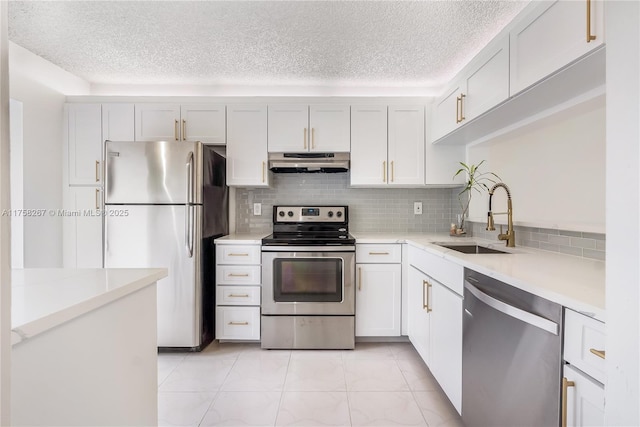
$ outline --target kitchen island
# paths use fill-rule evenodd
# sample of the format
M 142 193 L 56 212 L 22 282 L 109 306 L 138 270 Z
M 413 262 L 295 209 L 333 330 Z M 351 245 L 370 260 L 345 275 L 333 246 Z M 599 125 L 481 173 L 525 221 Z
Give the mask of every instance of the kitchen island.
M 12 271 L 12 334 L 11 409 L 12 425 L 157 425 L 157 381 L 156 282 L 167 275 L 167 269 L 23 269 Z

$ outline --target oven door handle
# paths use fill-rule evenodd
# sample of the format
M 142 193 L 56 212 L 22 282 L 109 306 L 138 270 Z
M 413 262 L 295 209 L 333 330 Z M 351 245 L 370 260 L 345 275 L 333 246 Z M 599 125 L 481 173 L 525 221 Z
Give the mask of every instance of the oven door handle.
M 262 245 L 262 251 L 265 252 L 355 252 L 355 246 L 351 245 L 330 245 L 308 246 L 304 246 L 288 245 L 278 246 Z

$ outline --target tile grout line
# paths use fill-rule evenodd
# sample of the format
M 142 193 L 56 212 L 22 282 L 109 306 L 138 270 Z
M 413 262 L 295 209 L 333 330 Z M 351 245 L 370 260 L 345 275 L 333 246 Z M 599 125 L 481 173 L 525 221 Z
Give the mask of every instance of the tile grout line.
M 280 398 L 278 402 L 278 406 L 276 412 L 276 416 L 274 421 L 273 424 L 274 427 L 278 425 L 278 420 L 280 413 L 280 409 L 281 409 L 284 396 L 286 381 L 288 376 L 292 358 L 292 352 L 290 352 L 288 358 L 286 371 L 284 381 L 282 385 L 282 389 L 280 392 Z

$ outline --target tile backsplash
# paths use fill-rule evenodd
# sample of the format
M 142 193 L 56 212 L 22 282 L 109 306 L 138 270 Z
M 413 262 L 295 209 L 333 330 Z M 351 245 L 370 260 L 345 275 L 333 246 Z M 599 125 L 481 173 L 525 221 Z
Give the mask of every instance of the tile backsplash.
M 424 188 L 419 189 L 383 188 L 378 189 L 349 187 L 349 173 L 341 173 L 321 174 L 273 174 L 272 188 L 237 188 L 236 193 L 236 233 L 268 232 L 272 231 L 272 219 L 273 205 L 298 204 L 320 205 L 325 204 L 349 205 L 350 231 L 358 232 L 448 232 L 452 218 L 458 210 L 457 195 L 460 189 Z M 423 205 L 423 215 L 417 215 L 412 212 L 415 201 L 421 201 Z M 253 203 L 262 203 L 262 215 L 253 216 Z
M 354 232 L 412 233 L 417 232 L 447 232 L 456 215 L 460 210 L 457 198 L 460 188 L 425 188 L 417 189 L 395 188 L 349 188 L 349 173 L 328 174 L 273 174 L 272 188 L 236 188 L 236 233 L 270 233 L 272 229 L 272 214 L 274 205 L 299 204 L 317 205 L 328 204 L 349 205 L 350 230 Z M 516 245 L 600 260 L 605 260 L 605 234 L 516 226 Z M 487 224 L 468 221 L 468 235 L 497 241 L 498 231 L 488 232 L 484 229 Z M 412 212 L 415 201 L 421 201 L 423 205 L 423 215 L 417 215 Z M 262 215 L 253 215 L 253 203 L 261 203 Z

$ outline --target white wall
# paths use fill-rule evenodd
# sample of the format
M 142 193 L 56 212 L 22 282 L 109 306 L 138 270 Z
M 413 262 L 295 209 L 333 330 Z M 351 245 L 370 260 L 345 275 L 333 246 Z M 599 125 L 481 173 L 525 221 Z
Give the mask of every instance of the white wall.
M 519 225 L 557 229 L 605 233 L 605 96 L 599 96 L 510 133 L 468 148 L 466 159 L 474 165 L 485 159 L 480 171 L 496 172 L 509 187 L 512 193 L 514 222 Z M 475 194 L 470 209 L 470 219 L 485 222 L 488 205 L 488 196 Z M 497 190 L 494 199 L 494 212 L 506 211 L 506 201 L 503 190 Z M 496 217 L 496 222 L 506 222 L 506 217 Z
M 89 95 L 89 84 L 56 66 L 13 43 L 9 45 L 9 69 L 11 97 L 23 103 L 23 184 L 24 188 L 23 201 L 25 209 L 62 209 L 63 105 L 67 95 Z M 24 217 L 24 267 L 62 267 L 62 218 L 46 216 L 42 217 Z
M 607 53 L 607 108 L 606 195 L 607 235 L 606 287 L 607 324 L 606 363 L 607 382 L 605 386 L 605 426 L 640 426 L 640 290 L 640 170 L 640 2 L 610 1 L 605 3 Z

